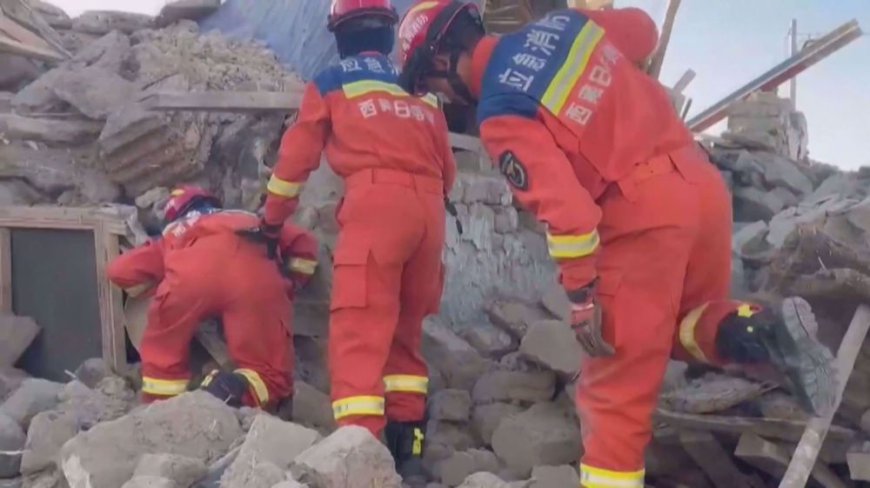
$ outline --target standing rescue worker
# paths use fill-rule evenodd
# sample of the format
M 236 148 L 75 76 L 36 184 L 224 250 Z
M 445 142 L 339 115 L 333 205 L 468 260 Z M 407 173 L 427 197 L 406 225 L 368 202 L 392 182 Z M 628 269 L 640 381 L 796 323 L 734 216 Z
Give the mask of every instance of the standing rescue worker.
M 398 17 L 388 0 L 335 0 L 329 19 L 329 28 L 335 35 L 341 62 L 322 71 L 306 88 L 296 123 L 284 134 L 278 160 L 270 181 L 261 231 L 274 236 L 280 223 L 295 211 L 303 185 L 312 171 L 318 167 L 323 150 L 331 167 L 346 182 L 346 194 L 336 215 L 341 230 L 334 253 L 334 274 L 330 318 L 329 361 L 334 416 L 340 425 L 358 425 L 368 428 L 377 438 L 385 431 L 386 442 L 406 483 L 422 479 L 421 459 L 429 372 L 421 355 L 422 319 L 439 310 L 443 279 L 441 256 L 445 237 L 445 199 L 453 183 L 456 171 L 446 123 L 434 97 L 412 97 L 397 85 L 398 73 L 388 57 L 394 44 L 394 27 Z
M 456 0 L 419 1 L 404 18 L 398 32 L 403 65 L 402 86 L 410 92 L 437 92 L 454 102 L 477 106 L 482 141 L 522 204 L 546 224 L 549 252 L 560 268 L 561 281 L 572 303 L 571 326 L 587 353 L 576 391 L 585 451 L 581 465 L 581 482 L 588 488 L 644 487 L 644 450 L 651 436 L 651 417 L 670 356 L 717 365 L 728 363 L 772 364 L 784 373 L 807 409 L 821 411 L 833 402 L 829 353 L 798 324 L 783 321 L 780 313 L 729 298 L 732 215 L 727 187 L 675 112 L 665 88 L 639 68 L 654 52 L 658 38 L 654 22 L 639 9 L 592 11 L 574 9 L 556 11 L 514 33 L 499 38 L 485 35 L 477 6 Z
M 190 343 L 202 321 L 212 317 L 221 317 L 230 357 L 238 369 L 232 372 L 214 371 L 201 386 L 234 407 L 247 406 L 286 411 L 292 405 L 294 353 L 292 343 L 292 300 L 295 290 L 307 283 L 316 269 L 317 242 L 310 234 L 290 224 L 278 226 L 278 247 L 284 263 L 269 258 L 265 247 L 244 235 L 246 230 L 257 227 L 259 218 L 253 213 L 221 209 L 221 201 L 201 187 L 186 187 L 173 191 L 165 212 L 166 226 L 161 237 L 121 255 L 108 266 L 109 279 L 134 297 L 156 287 L 140 349 L 143 379 L 143 400 L 147 402 L 171 397 L 186 392 L 191 374 L 188 365 Z

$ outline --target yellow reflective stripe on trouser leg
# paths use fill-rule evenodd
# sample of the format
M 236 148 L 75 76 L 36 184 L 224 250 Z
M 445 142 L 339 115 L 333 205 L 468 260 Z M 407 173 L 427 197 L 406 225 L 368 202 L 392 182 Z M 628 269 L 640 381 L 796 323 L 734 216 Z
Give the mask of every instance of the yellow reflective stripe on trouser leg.
M 681 322 L 679 326 L 679 337 L 681 345 L 697 360 L 706 363 L 710 362 L 697 342 L 695 335 L 696 328 L 699 321 L 709 304 L 706 304 L 694 309 L 687 314 Z
M 288 198 L 296 198 L 301 192 L 303 185 L 302 183 L 287 181 L 279 178 L 273 174 L 270 179 L 267 186 L 267 191 L 276 195 Z
M 425 395 L 428 393 L 428 377 L 411 375 L 389 375 L 384 377 L 385 391 L 394 393 L 398 392 L 411 393 L 417 393 Z
M 385 414 L 385 401 L 383 397 L 373 396 L 357 396 L 341 399 L 333 402 L 333 408 L 334 418 L 337 420 L 347 417 L 360 415 L 381 416 Z
M 644 488 L 644 484 L 645 470 L 626 472 L 612 471 L 593 467 L 583 464 L 580 465 L 581 486 L 585 488 Z
M 238 369 L 234 372 L 246 378 L 254 393 L 260 406 L 266 405 L 269 401 L 269 394 L 268 389 L 261 377 L 256 371 L 249 369 Z
M 186 392 L 188 384 L 188 380 L 168 380 L 149 377 L 143 377 L 143 384 L 142 391 L 148 394 L 160 396 L 175 396 Z
M 547 235 L 549 253 L 553 258 L 560 259 L 579 258 L 588 256 L 594 253 L 597 249 L 600 243 L 600 237 L 596 229 L 588 234 L 574 235 Z
M 288 268 L 290 271 L 302 274 L 308 275 L 312 275 L 316 272 L 317 261 L 299 258 L 293 258 L 289 260 Z

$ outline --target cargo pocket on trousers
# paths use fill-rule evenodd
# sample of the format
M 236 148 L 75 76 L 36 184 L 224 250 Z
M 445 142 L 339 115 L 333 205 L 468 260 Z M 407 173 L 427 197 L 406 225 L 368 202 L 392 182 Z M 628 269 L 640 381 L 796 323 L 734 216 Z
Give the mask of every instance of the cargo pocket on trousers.
M 367 306 L 368 278 L 368 267 L 370 256 L 370 250 L 368 246 L 358 246 L 348 245 L 337 249 L 333 258 L 334 264 L 332 292 L 330 311 L 351 308 L 362 308 Z
M 621 287 L 623 275 L 621 270 L 601 270 L 599 273 L 600 279 L 597 292 L 599 303 L 602 308 L 603 323 L 602 328 L 602 334 L 605 340 L 615 348 L 619 348 L 622 345 L 625 334 L 620 334 L 620 323 L 616 323 L 618 318 L 620 322 L 625 322 L 624 317 L 614 315 L 615 309 L 620 306 L 619 299 L 619 291 Z

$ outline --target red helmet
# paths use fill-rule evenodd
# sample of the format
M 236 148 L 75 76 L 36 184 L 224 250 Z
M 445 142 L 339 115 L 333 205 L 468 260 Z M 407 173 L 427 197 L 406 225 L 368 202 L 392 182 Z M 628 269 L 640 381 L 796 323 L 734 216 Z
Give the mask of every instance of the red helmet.
M 395 25 L 398 21 L 398 15 L 395 9 L 391 5 L 391 0 L 333 0 L 330 13 L 328 17 L 328 29 L 332 33 L 338 26 L 347 21 L 364 17 L 371 17 L 376 19 L 381 22 L 381 25 Z
M 216 206 L 221 206 L 220 200 L 213 194 L 203 188 L 196 186 L 185 186 L 173 190 L 170 194 L 170 198 L 165 206 L 164 219 L 167 223 L 172 222 L 183 216 L 189 210 L 198 203 L 205 201 Z
M 466 12 L 474 18 L 483 33 L 483 23 L 480 12 L 476 4 L 464 1 L 454 0 L 417 0 L 416 4 L 409 10 L 402 20 L 398 31 L 399 49 L 399 58 L 403 69 L 400 83 L 407 92 L 419 94 L 418 83 L 427 70 L 431 69 L 431 64 L 434 57 L 438 52 L 445 35 L 452 23 L 461 13 Z

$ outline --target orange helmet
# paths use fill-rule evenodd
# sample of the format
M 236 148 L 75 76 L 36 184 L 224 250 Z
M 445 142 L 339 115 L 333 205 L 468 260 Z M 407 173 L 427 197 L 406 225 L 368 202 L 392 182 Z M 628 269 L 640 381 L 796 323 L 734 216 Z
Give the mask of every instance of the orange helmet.
M 166 205 L 164 213 L 164 220 L 168 223 L 172 222 L 183 216 L 187 212 L 196 205 L 202 202 L 206 202 L 218 207 L 221 207 L 221 201 L 213 194 L 204 188 L 196 186 L 185 186 L 173 190 L 170 194 L 170 198 Z
M 348 21 L 365 17 L 373 18 L 382 25 L 392 26 L 396 24 L 399 18 L 397 12 L 392 6 L 390 0 L 333 0 L 330 13 L 328 17 L 328 28 L 330 32 L 334 32 L 340 25 Z

